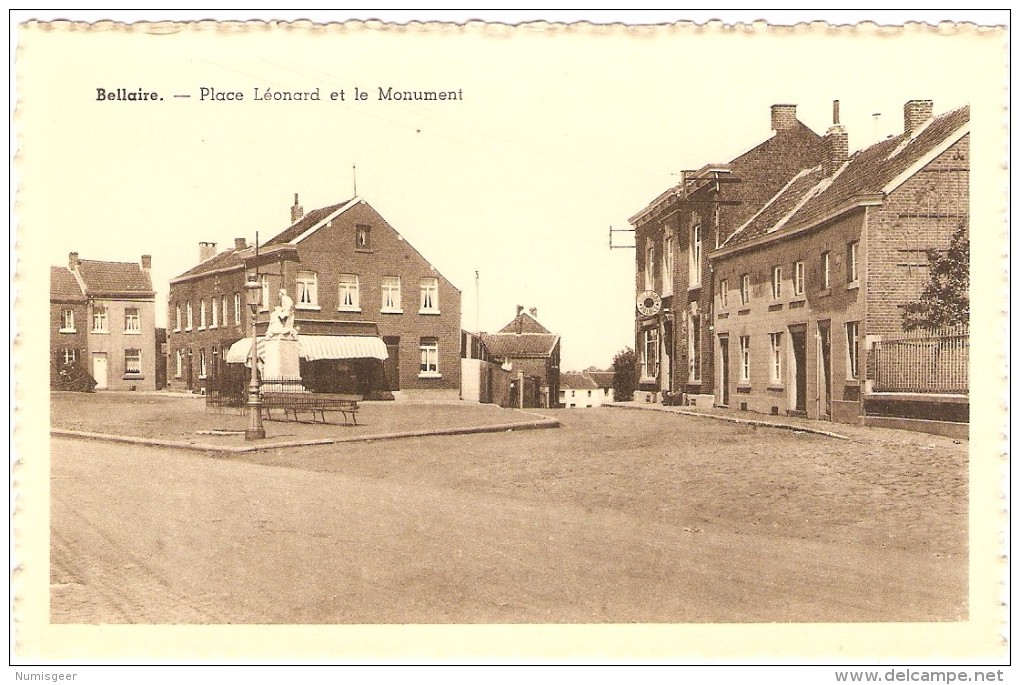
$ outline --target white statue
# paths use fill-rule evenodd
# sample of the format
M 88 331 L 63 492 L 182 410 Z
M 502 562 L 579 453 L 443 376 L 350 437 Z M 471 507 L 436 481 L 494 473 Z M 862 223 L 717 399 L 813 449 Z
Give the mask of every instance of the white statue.
M 276 338 L 293 340 L 297 340 L 297 332 L 294 326 L 294 305 L 293 301 L 287 294 L 286 289 L 280 289 L 279 293 L 280 297 L 280 304 L 275 307 L 271 315 L 266 334 L 266 339 Z

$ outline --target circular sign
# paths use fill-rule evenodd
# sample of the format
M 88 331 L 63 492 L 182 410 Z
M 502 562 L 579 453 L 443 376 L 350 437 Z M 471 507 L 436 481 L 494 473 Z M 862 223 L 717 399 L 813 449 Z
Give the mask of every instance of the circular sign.
M 637 308 L 641 315 L 646 316 L 653 316 L 659 313 L 662 303 L 659 294 L 651 290 L 647 290 L 638 295 L 636 304 Z

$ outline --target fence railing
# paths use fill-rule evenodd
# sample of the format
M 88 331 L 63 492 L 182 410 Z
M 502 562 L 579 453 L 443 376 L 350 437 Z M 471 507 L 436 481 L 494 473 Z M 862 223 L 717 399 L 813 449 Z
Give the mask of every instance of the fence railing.
M 875 342 L 869 354 L 868 367 L 874 392 L 903 392 L 924 393 L 969 394 L 969 328 L 962 327 L 937 331 L 917 331 Z

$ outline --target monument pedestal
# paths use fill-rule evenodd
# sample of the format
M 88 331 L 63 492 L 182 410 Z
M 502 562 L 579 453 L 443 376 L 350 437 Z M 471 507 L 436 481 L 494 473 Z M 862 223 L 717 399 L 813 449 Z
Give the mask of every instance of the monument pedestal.
M 300 345 L 297 339 L 279 338 L 272 338 L 264 341 L 263 353 L 262 386 L 263 392 L 305 392 L 301 382 L 299 354 Z

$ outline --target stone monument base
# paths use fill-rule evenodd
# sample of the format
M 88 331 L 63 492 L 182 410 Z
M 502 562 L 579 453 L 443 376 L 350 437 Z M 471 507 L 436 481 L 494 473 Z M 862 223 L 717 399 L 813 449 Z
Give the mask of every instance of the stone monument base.
M 301 382 L 299 353 L 300 345 L 297 339 L 273 338 L 264 342 L 263 352 L 262 385 L 263 392 L 305 392 Z

